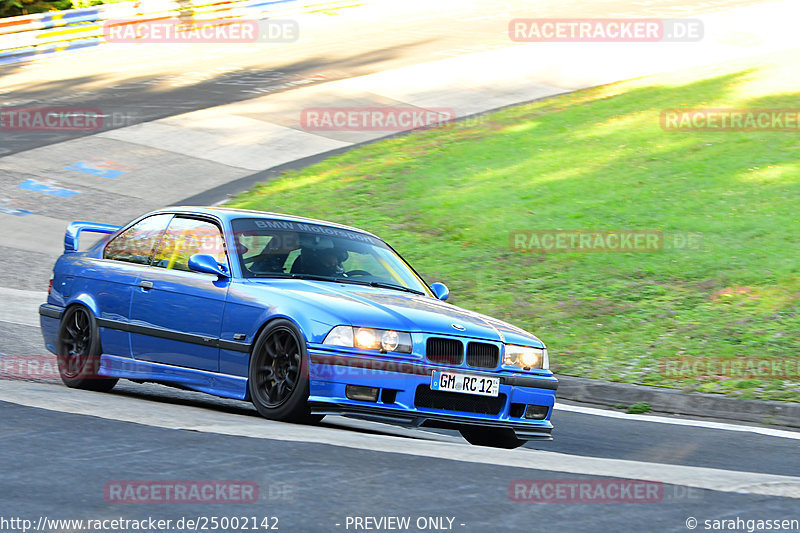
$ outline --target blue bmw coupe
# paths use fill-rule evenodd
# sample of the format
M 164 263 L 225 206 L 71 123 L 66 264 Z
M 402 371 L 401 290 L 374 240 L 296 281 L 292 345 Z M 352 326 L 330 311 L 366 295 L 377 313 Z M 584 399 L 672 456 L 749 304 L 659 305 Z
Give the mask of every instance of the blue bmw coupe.
M 530 439 L 551 439 L 551 416 L 558 382 L 548 367 L 548 350 L 537 337 L 502 321 L 445 303 L 449 291 L 442 283 L 427 284 L 390 246 L 374 235 L 354 228 L 307 218 L 236 209 L 183 207 L 151 212 L 122 227 L 79 221 L 67 226 L 64 254 L 56 262 L 47 303 L 40 307 L 41 326 L 47 348 L 56 355 L 62 380 L 69 387 L 108 392 L 120 378 L 179 386 L 224 397 L 251 401 L 264 418 L 286 421 L 318 421 L 326 414 L 341 414 L 416 427 L 423 426 L 457 429 L 472 444 L 513 448 Z M 78 249 L 82 231 L 107 234 L 84 252 Z

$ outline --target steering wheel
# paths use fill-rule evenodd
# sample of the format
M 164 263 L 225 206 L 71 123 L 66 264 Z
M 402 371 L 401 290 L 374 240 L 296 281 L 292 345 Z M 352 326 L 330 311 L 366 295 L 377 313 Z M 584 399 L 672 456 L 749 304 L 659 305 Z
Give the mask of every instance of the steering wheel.
M 364 270 L 352 270 L 345 273 L 348 276 L 372 276 L 372 274 Z

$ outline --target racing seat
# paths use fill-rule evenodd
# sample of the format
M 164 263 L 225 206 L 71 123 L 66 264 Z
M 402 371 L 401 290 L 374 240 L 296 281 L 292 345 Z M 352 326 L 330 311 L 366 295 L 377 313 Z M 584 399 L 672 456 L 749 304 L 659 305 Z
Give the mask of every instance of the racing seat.
M 321 261 L 314 252 L 307 249 L 303 249 L 298 257 L 294 261 L 289 273 L 296 274 L 325 275 L 325 268 Z

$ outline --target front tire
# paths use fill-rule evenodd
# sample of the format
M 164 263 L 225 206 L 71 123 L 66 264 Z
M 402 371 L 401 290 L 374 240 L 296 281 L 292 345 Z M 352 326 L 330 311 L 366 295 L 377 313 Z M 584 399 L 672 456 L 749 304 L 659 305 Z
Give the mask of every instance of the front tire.
M 101 346 L 98 327 L 93 313 L 81 305 L 74 305 L 66 310 L 60 322 L 57 345 L 57 359 L 60 377 L 66 386 L 72 388 L 102 392 L 110 391 L 117 383 L 119 379 L 103 377 L 97 374 L 100 363 Z
M 323 417 L 311 415 L 307 400 L 309 395 L 308 364 L 308 356 L 305 339 L 296 326 L 289 320 L 279 319 L 270 323 L 262 332 L 256 340 L 250 360 L 248 379 L 248 387 L 250 398 L 260 415 L 268 419 L 289 422 L 318 422 Z
M 518 439 L 512 429 L 500 428 L 465 427 L 460 430 L 462 437 L 473 445 L 507 449 L 514 449 L 523 445 L 526 441 Z

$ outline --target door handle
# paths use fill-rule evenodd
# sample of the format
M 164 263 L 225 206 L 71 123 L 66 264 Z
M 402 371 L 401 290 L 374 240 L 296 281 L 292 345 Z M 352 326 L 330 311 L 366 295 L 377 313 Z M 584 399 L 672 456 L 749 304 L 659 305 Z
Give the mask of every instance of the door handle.
M 140 281 L 139 286 L 144 289 L 148 290 L 153 288 L 153 283 L 152 281 L 142 280 L 144 281 Z

